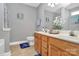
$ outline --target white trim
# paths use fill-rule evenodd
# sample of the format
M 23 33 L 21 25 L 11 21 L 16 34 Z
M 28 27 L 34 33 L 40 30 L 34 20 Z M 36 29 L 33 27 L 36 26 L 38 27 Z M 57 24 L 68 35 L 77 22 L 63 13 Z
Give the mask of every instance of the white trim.
M 23 41 L 11 42 L 10 45 L 14 45 L 26 42 L 29 42 L 26 40 L 24 41 Z
M 11 51 L 1 54 L 0 55 L 1 56 L 11 56 Z
M 18 42 L 11 42 L 10 45 L 14 45 L 18 44 Z
M 3 31 L 10 31 L 12 29 L 10 28 L 3 28 Z
M 79 11 L 74 11 L 76 12 L 71 12 L 71 15 L 78 15 L 79 13 Z

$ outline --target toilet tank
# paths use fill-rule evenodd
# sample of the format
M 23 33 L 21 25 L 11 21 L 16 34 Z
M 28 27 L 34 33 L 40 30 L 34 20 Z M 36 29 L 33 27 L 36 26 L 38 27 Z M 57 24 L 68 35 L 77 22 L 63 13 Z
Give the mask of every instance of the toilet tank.
M 4 39 L 0 39 L 0 55 L 4 53 L 4 48 L 5 50 L 4 46 L 5 47 L 4 43 Z

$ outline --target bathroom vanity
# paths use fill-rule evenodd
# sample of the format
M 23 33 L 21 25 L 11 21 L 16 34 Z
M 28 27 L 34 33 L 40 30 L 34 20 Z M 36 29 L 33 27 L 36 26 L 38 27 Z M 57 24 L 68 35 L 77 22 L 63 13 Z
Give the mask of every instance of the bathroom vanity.
M 34 36 L 35 40 L 35 49 L 37 52 L 38 53 L 42 55 L 43 56 L 79 56 L 79 38 L 70 36 L 63 35 L 57 34 L 51 34 L 43 32 L 35 32 Z

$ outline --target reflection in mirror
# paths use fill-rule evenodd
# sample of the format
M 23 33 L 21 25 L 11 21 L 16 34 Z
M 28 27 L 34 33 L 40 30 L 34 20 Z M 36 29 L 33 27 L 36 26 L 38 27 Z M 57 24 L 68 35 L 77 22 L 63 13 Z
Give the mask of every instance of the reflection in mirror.
M 79 30 L 79 3 L 78 5 L 74 3 L 71 4 L 63 7 L 55 8 L 56 7 L 52 8 L 46 8 L 44 13 L 45 21 L 45 27 L 49 29 L 53 28 L 51 29 L 65 30 Z M 78 14 L 76 15 L 73 14 Z M 72 7 L 72 5 L 73 5 L 73 6 Z M 51 10 L 50 11 L 50 9 L 51 9 Z
M 45 17 L 44 15 L 45 19 L 45 28 L 50 29 L 52 24 L 53 16 L 53 12 L 52 12 L 45 10 L 44 13 Z
M 62 26 L 64 22 L 63 21 L 62 17 L 61 16 L 61 8 L 57 10 L 58 11 L 54 13 L 54 18 L 52 24 L 53 27 L 51 28 L 57 30 L 55 29 L 60 30 L 64 27 Z
M 60 30 L 64 27 L 62 25 L 64 24 L 63 20 L 61 16 L 61 9 L 60 7 L 57 11 L 53 12 L 48 11 L 46 10 L 44 11 L 45 15 L 45 25 L 46 23 L 45 27 L 52 30 L 55 29 L 56 30 Z
M 79 30 L 79 7 L 76 7 L 70 10 L 71 11 L 70 15 L 71 13 L 70 18 L 70 22 L 69 20 L 70 26 L 71 29 L 69 30 Z
M 57 18 L 56 16 L 53 22 L 53 29 L 62 29 L 62 20 L 61 16 L 57 16 Z
M 74 24 L 79 24 L 79 11 L 76 11 L 71 13 L 71 18 Z

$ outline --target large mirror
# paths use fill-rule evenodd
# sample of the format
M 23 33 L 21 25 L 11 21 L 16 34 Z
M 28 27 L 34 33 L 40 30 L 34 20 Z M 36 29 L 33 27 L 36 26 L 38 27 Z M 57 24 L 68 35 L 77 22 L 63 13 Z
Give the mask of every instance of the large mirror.
M 44 15 L 46 23 L 45 21 L 46 24 L 45 27 L 49 29 L 53 28 L 51 29 L 65 30 L 79 30 L 79 4 L 73 3 L 66 6 L 62 7 L 57 6 L 59 7 L 53 8 L 49 8 L 44 11 Z
M 73 7 L 75 8 L 68 9 L 70 10 L 70 14 L 69 25 L 69 29 L 72 30 L 79 30 L 79 7 L 76 3 L 77 6 Z
M 46 23 L 45 27 L 49 29 L 53 29 L 60 30 L 63 28 L 62 24 L 63 26 L 63 21 L 61 15 L 61 8 L 58 9 L 54 12 L 46 10 L 45 9 L 44 14 L 46 22 L 44 23 Z

